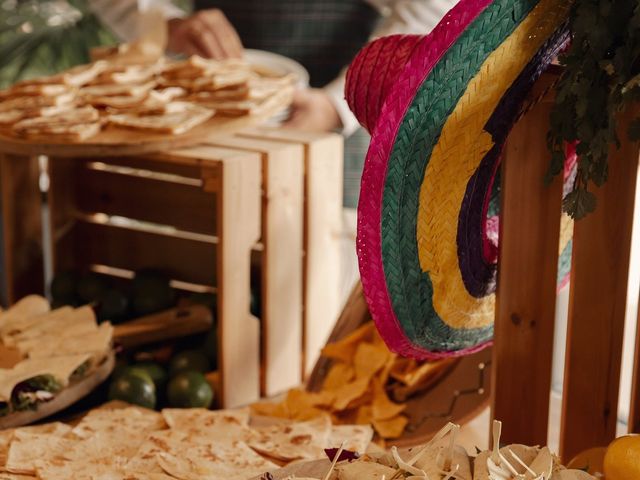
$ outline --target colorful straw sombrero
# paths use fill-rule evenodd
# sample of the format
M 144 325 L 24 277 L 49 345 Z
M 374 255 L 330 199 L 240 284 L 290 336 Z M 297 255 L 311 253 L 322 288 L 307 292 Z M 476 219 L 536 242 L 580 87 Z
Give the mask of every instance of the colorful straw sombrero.
M 373 317 L 389 348 L 403 355 L 429 359 L 468 354 L 489 345 L 493 334 L 497 252 L 497 175 L 502 147 L 532 85 L 568 40 L 567 18 L 570 2 L 555 0 L 461 0 L 427 36 L 397 35 L 383 38 L 366 45 L 351 65 L 347 77 L 346 98 L 358 119 L 373 134 L 363 174 L 358 214 L 358 254 L 363 287 Z M 559 285 L 566 281 L 570 255 L 571 224 L 564 222 Z

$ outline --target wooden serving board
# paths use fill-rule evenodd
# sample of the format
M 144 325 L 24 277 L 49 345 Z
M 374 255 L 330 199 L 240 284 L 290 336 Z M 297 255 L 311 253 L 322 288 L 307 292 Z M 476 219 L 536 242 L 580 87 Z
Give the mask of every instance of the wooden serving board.
M 93 372 L 83 379 L 78 382 L 71 385 L 64 389 L 51 401 L 41 404 L 37 410 L 13 413 L 0 418 L 0 429 L 13 428 L 30 424 L 47 417 L 68 407 L 88 394 L 109 377 L 115 365 L 115 355 L 112 351 L 103 362 Z
M 231 132 L 238 131 L 247 127 L 258 125 L 271 118 L 286 108 L 286 104 L 280 104 L 257 115 L 247 115 L 240 117 L 226 117 L 218 114 L 208 121 L 180 135 L 144 132 L 139 130 L 121 128 L 109 125 L 96 135 L 83 141 L 74 143 L 66 141 L 57 141 L 53 138 L 32 140 L 23 139 L 13 136 L 5 130 L 0 129 L 0 153 L 4 153 L 31 156 L 36 155 L 43 155 L 63 157 L 107 157 L 111 156 L 144 154 L 170 150 L 197 144 Z

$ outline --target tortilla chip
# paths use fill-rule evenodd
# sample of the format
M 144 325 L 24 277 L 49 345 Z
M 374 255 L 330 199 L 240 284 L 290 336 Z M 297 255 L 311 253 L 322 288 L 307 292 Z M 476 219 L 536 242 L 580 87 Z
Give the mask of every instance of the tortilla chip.
M 335 390 L 335 400 L 333 404 L 333 408 L 339 410 L 345 409 L 353 403 L 356 400 L 365 395 L 369 386 L 369 378 L 360 378 L 341 387 Z
M 353 360 L 357 379 L 358 378 L 365 378 L 370 379 L 380 370 L 386 365 L 389 352 L 386 347 L 378 346 L 368 343 L 360 343 L 356 350 L 355 356 Z
M 408 421 L 407 417 L 399 414 L 398 416 L 384 420 L 378 420 L 374 419 L 372 422 L 374 428 L 380 436 L 386 439 L 390 439 L 399 438 L 403 433 Z
M 288 410 L 284 402 L 277 403 L 263 402 L 255 403 L 250 406 L 253 415 L 272 417 L 287 419 L 291 418 Z
M 380 382 L 374 379 L 373 384 L 373 391 L 372 414 L 373 418 L 377 420 L 386 420 L 395 417 L 405 410 L 406 406 L 405 404 L 398 404 L 391 401 L 388 396 L 384 388 Z
M 329 343 L 323 348 L 321 354 L 326 357 L 338 360 L 348 364 L 352 363 L 353 358 L 360 343 L 371 339 L 373 332 L 375 328 L 373 322 L 368 322 L 337 342 Z
M 371 424 L 372 420 L 373 420 L 372 407 L 367 405 L 362 405 L 357 410 L 355 421 L 354 423 L 361 425 L 367 425 Z
M 342 363 L 335 363 L 330 369 L 326 376 L 322 387 L 323 391 L 328 391 L 337 390 L 351 381 L 355 376 L 355 370 L 349 365 Z

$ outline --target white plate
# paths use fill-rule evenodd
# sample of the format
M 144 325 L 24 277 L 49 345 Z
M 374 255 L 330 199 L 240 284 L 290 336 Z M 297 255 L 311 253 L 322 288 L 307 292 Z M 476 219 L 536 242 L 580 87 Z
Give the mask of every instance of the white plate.
M 301 64 L 294 60 L 279 54 L 266 51 L 251 49 L 245 49 L 244 52 L 245 59 L 251 64 L 259 66 L 270 70 L 279 75 L 286 75 L 292 73 L 298 77 L 298 87 L 305 88 L 309 86 L 309 73 Z

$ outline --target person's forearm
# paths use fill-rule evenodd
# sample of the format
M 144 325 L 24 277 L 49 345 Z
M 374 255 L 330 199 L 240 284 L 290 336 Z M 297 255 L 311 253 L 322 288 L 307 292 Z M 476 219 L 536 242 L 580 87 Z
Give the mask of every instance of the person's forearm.
M 136 39 L 139 35 L 138 28 L 139 18 L 144 9 L 139 4 L 139 0 L 89 0 L 89 5 L 91 9 L 106 26 L 122 41 L 129 42 Z M 154 0 L 147 2 L 149 6 L 160 6 L 164 14 L 166 19 L 176 18 L 184 16 L 184 12 L 167 1 Z

